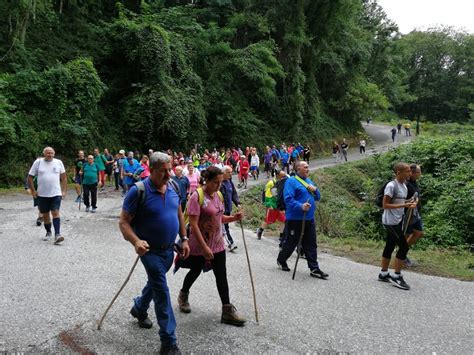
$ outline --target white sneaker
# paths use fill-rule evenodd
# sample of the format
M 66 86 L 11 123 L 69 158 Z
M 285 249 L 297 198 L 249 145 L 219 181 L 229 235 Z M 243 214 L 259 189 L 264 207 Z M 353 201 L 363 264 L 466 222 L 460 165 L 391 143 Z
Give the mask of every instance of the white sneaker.
M 54 244 L 56 244 L 56 245 L 62 242 L 63 240 L 64 242 L 64 237 L 59 234 L 55 234 L 54 240 Z
M 43 237 L 43 241 L 50 241 L 52 238 L 52 234 L 51 232 L 47 232 L 45 236 Z

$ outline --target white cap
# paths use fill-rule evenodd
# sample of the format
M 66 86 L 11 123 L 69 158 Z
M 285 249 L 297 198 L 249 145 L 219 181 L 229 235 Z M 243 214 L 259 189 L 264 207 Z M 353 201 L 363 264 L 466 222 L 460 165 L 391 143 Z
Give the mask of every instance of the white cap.
M 119 151 L 119 154 L 125 154 L 125 149 L 124 151 L 123 149 Z

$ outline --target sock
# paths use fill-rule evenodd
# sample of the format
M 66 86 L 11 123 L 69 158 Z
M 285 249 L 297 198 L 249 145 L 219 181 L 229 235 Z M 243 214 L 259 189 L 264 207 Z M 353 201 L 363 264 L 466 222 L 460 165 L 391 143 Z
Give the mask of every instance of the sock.
M 395 272 L 391 275 L 395 278 L 398 278 L 402 275 L 400 274 L 402 273 L 398 272 L 399 273 Z
M 389 274 L 388 270 L 381 270 L 381 273 L 380 271 L 381 276 L 387 276 Z
M 45 222 L 44 226 L 47 232 L 50 233 L 51 233 L 51 223 L 47 224 Z
M 60 234 L 60 219 L 59 217 L 57 218 L 53 218 L 53 222 L 55 233 L 56 235 Z

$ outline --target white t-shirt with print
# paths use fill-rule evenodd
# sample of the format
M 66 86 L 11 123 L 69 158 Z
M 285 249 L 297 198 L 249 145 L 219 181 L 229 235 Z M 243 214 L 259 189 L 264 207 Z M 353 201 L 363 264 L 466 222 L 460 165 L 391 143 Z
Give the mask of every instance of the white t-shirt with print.
M 63 164 L 61 160 L 53 158 L 51 161 L 47 161 L 43 158 L 38 158 L 33 164 L 29 172 L 29 175 L 38 177 L 38 187 L 37 192 L 39 197 L 53 197 L 62 195 L 60 183 L 60 175 L 66 172 Z
M 405 183 L 401 183 L 396 180 L 393 180 L 386 185 L 384 192 L 384 196 L 387 195 L 391 197 L 391 204 L 401 204 L 405 203 L 408 191 Z M 384 209 L 382 217 L 382 223 L 385 225 L 398 225 L 402 221 L 404 213 L 404 207 L 393 209 Z

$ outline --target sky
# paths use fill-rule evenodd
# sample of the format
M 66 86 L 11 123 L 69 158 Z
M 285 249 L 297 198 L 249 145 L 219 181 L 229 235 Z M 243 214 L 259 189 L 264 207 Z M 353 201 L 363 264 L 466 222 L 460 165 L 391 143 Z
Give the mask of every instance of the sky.
M 457 29 L 463 29 L 470 33 L 474 33 L 474 0 L 378 0 L 379 5 L 381 5 L 390 19 L 397 23 L 400 32 L 404 34 L 408 33 L 415 29 L 424 30 L 435 25 L 444 25 L 453 26 Z

